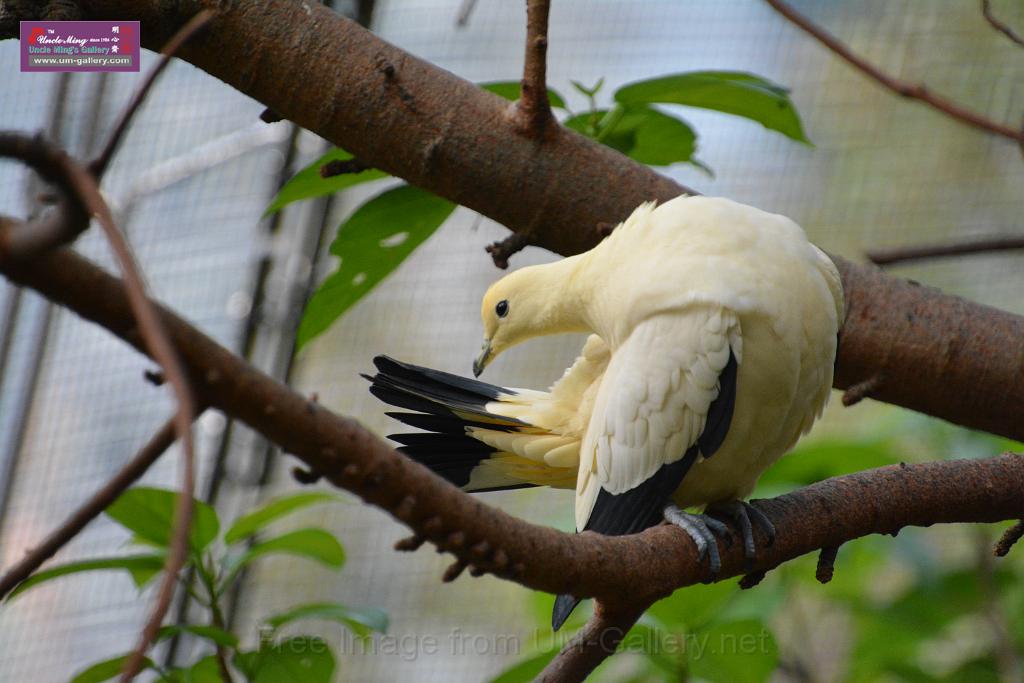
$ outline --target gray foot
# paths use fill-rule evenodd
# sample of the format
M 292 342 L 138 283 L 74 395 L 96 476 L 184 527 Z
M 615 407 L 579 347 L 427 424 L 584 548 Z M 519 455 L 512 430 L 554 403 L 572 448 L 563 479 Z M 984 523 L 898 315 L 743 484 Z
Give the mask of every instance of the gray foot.
M 743 540 L 744 554 L 749 570 L 756 556 L 756 548 L 753 536 L 753 525 L 756 524 L 767 536 L 766 548 L 774 543 L 776 532 L 774 525 L 764 513 L 750 503 L 739 500 L 709 505 L 705 512 L 710 515 L 718 514 L 726 516 L 738 526 Z
M 663 515 L 665 520 L 685 531 L 696 544 L 698 551 L 698 560 L 702 561 L 707 556 L 709 565 L 709 573 L 708 582 L 713 581 L 718 575 L 721 569 L 721 562 L 716 537 L 728 537 L 729 531 L 727 526 L 722 522 L 705 514 L 694 514 L 686 512 L 671 502 L 664 508 Z

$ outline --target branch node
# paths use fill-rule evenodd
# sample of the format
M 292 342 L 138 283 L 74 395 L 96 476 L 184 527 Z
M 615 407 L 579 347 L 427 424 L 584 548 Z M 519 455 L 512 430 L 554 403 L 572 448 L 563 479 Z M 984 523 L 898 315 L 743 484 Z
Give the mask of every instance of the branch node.
M 479 577 L 483 576 L 486 572 L 482 567 L 475 565 L 469 565 L 469 572 L 471 576 L 475 577 Z
M 994 555 L 998 557 L 1005 557 L 1009 552 L 1013 545 L 1024 536 L 1024 519 L 1007 530 L 994 547 Z
M 322 479 L 322 474 L 311 468 L 305 468 L 297 466 L 292 468 L 291 473 L 293 478 L 299 483 L 305 485 L 310 485 L 315 483 Z
M 423 525 L 423 530 L 430 536 L 435 536 L 441 532 L 443 528 L 443 522 L 440 516 L 435 515 L 426 520 L 426 521 Z
M 759 570 L 748 573 L 741 578 L 739 582 L 739 587 L 743 590 L 747 590 L 759 585 L 766 575 L 766 570 Z
M 467 567 L 467 563 L 461 560 L 455 560 L 445 571 L 442 577 L 442 582 L 449 583 L 458 578 Z
M 883 375 L 879 372 L 870 377 L 847 388 L 842 397 L 842 402 L 845 407 L 850 407 L 860 402 L 874 392 L 881 386 L 883 379 Z
M 284 119 L 284 117 L 272 109 L 268 107 L 263 110 L 259 116 L 260 119 L 266 123 L 273 123 L 278 122 Z
M 493 243 L 485 248 L 487 252 L 491 255 L 495 266 L 501 269 L 507 269 L 509 265 L 508 259 L 513 255 L 529 245 L 529 240 L 523 233 L 513 233 L 502 240 Z
M 348 174 L 357 174 L 372 168 L 373 167 L 355 158 L 341 160 L 332 160 L 327 162 L 320 167 L 319 173 L 322 178 L 328 178 Z
M 148 369 L 143 372 L 144 379 L 155 386 L 162 386 L 166 380 L 165 374 L 160 369 Z
M 465 533 L 461 531 L 455 531 L 448 536 L 445 542 L 446 547 L 451 550 L 458 550 L 464 547 L 466 539 Z
M 412 552 L 417 550 L 425 543 L 426 539 L 425 537 L 418 534 L 415 534 L 409 537 L 401 539 L 395 543 L 394 548 L 396 551 L 407 552 Z
M 819 554 L 815 576 L 820 583 L 826 584 L 832 580 L 834 573 L 834 565 L 837 555 L 839 549 L 839 545 L 823 547 Z
M 486 558 L 490 552 L 491 548 L 490 544 L 485 539 L 474 545 L 470 549 L 470 554 L 476 559 L 482 560 Z
M 416 503 L 416 498 L 412 495 L 404 496 L 395 510 L 395 516 L 399 519 L 406 522 L 410 520 L 414 511 Z

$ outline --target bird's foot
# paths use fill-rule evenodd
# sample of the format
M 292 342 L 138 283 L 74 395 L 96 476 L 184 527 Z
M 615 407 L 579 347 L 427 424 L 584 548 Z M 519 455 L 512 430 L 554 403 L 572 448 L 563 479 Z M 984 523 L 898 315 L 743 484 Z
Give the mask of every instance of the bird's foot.
M 696 544 L 698 551 L 698 560 L 703 561 L 707 556 L 709 567 L 707 582 L 715 581 L 721 569 L 721 561 L 716 536 L 728 538 L 729 532 L 727 525 L 711 516 L 703 514 L 695 514 L 686 512 L 671 502 L 664 508 L 663 515 L 665 520 L 685 531 Z
M 774 543 L 776 532 L 774 525 L 764 513 L 752 504 L 738 500 L 709 505 L 705 511 L 706 515 L 716 515 L 728 517 L 738 526 L 742 537 L 747 571 L 751 570 L 757 553 L 753 535 L 753 528 L 755 524 L 765 533 L 767 540 L 765 547 L 769 547 Z

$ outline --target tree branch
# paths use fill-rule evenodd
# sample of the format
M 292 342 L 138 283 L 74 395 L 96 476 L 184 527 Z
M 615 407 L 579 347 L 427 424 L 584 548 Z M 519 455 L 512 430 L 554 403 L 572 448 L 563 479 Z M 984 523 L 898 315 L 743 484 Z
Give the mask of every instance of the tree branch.
M 647 606 L 638 610 L 636 605 L 615 611 L 607 607 L 603 601 L 597 601 L 594 606 L 594 613 L 585 626 L 579 630 L 540 674 L 536 680 L 540 683 L 573 683 L 584 680 L 602 661 L 613 654 L 625 636 L 643 613 Z
M 87 524 L 97 517 L 130 486 L 136 482 L 175 440 L 175 427 L 173 418 L 161 427 L 156 433 L 116 475 L 38 545 L 0 577 L 0 600 L 19 584 L 26 579 L 61 548 L 85 528 Z
M 936 244 L 916 245 L 884 249 L 873 249 L 866 252 L 866 257 L 873 263 L 879 266 L 918 260 L 983 253 L 1024 249 L 1024 236 L 994 236 L 987 238 L 972 238 L 968 240 Z
M 991 0 L 981 0 L 982 10 L 983 15 L 987 22 L 994 28 L 1003 34 L 1012 41 L 1020 46 L 1024 46 L 1024 39 L 1006 24 L 993 15 L 991 4 Z
M 1024 143 L 1024 131 L 994 121 L 931 91 L 922 84 L 913 84 L 900 80 L 885 73 L 852 51 L 834 36 L 791 7 L 781 0 L 764 0 L 774 9 L 791 22 L 809 34 L 846 62 L 885 87 L 903 97 L 920 101 L 952 118 L 975 128 L 1008 138 L 1019 143 Z
M 548 42 L 547 36 L 550 0 L 526 0 L 527 10 L 527 33 L 524 62 L 524 73 L 521 83 L 521 96 L 516 105 L 522 130 L 529 136 L 538 139 L 543 136 L 545 129 L 555 124 L 547 94 L 546 75 L 546 58 Z
M 482 503 L 400 454 L 353 420 L 336 415 L 251 366 L 162 306 L 159 312 L 197 392 L 209 404 L 253 428 L 335 484 L 388 511 L 422 537 L 468 565 L 537 590 L 600 598 L 615 613 L 650 604 L 680 587 L 702 581 L 705 570 L 685 532 L 666 524 L 633 536 L 609 537 L 591 533 L 573 535 L 528 523 Z M 961 460 L 885 467 L 825 481 L 759 504 L 779 530 L 775 543 L 765 549 L 752 570 L 765 571 L 800 555 L 874 533 L 893 533 L 903 527 L 952 522 L 989 522 L 1024 518 L 1024 456 L 1005 455 L 985 460 Z M 46 253 L 30 263 L 0 262 L 0 273 L 99 324 L 145 353 L 122 283 L 68 249 Z M 722 549 L 722 579 L 746 573 L 741 543 Z

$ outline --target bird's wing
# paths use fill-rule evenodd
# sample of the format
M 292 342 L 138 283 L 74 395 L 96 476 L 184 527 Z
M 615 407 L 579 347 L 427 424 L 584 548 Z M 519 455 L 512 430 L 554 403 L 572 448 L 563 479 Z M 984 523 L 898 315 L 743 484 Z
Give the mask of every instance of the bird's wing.
M 725 439 L 734 405 L 738 364 L 743 359 L 739 320 L 729 309 L 699 304 L 656 316 L 639 323 L 624 343 L 612 355 L 597 392 L 592 414 L 581 448 L 576 495 L 576 527 L 613 535 L 637 532 L 656 522 L 665 503 L 697 456 L 710 457 Z

